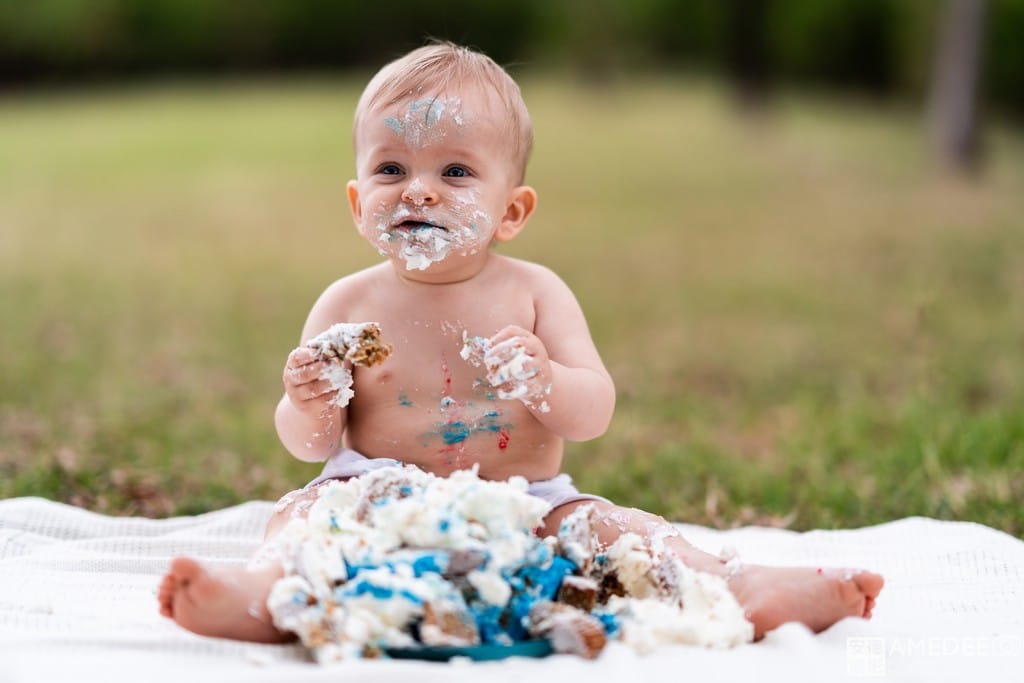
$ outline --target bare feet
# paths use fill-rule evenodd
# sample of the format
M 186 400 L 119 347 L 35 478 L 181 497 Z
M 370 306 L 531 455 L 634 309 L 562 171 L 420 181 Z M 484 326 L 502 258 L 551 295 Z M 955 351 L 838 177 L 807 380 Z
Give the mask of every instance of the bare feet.
M 747 565 L 729 580 L 729 588 L 746 611 L 747 617 L 755 625 L 755 640 L 759 640 L 769 631 L 787 622 L 801 622 L 816 633 L 822 631 L 841 619 L 850 616 L 870 618 L 876 599 L 884 584 L 883 577 L 868 571 L 840 569 L 788 568 Z
M 846 616 L 870 618 L 877 597 L 885 582 L 880 575 L 863 570 L 770 567 L 761 565 L 741 565 L 740 571 L 730 577 L 726 563 L 719 557 L 708 554 L 686 541 L 675 527 L 659 517 L 634 509 L 621 508 L 605 503 L 596 503 L 595 531 L 602 546 L 607 547 L 626 531 L 638 534 L 653 545 L 656 540 L 676 555 L 690 568 L 715 574 L 727 579 L 730 590 L 745 609 L 747 617 L 755 626 L 755 639 L 761 639 L 769 631 L 788 622 L 800 622 L 815 632 L 820 632 Z M 544 533 L 555 534 L 564 518 L 579 506 L 592 503 L 586 500 L 559 506 L 546 517 Z
M 176 621 L 180 626 L 201 635 L 257 642 L 274 643 L 290 640 L 291 636 L 276 629 L 266 608 L 266 599 L 273 584 L 281 575 L 281 568 L 273 566 L 257 569 L 236 568 L 211 571 L 189 557 L 177 557 L 172 562 L 159 587 L 158 596 L 161 614 Z

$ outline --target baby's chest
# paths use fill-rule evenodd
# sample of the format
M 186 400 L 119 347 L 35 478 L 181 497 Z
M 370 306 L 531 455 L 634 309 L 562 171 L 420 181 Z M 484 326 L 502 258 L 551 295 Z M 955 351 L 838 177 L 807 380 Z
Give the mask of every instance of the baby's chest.
M 382 337 L 394 347 L 391 356 L 380 366 L 360 370 L 357 377 L 361 384 L 372 384 L 370 391 L 381 391 L 397 395 L 404 393 L 411 397 L 415 394 L 466 396 L 472 394 L 483 373 L 460 356 L 465 337 L 490 337 L 508 325 L 515 325 L 532 331 L 535 323 L 532 302 L 513 299 L 501 301 L 479 301 L 475 306 L 467 302 L 426 302 L 414 307 L 404 307 L 391 311 L 379 311 L 375 321 L 381 323 Z
M 389 301 L 389 305 L 375 307 L 365 313 L 381 324 L 384 338 L 405 354 L 413 355 L 418 351 L 433 357 L 442 352 L 461 349 L 464 335 L 475 337 L 491 337 L 506 326 L 515 325 L 533 331 L 536 319 L 532 298 L 529 293 L 509 287 L 495 289 L 463 290 L 456 293 L 439 290 L 436 295 Z

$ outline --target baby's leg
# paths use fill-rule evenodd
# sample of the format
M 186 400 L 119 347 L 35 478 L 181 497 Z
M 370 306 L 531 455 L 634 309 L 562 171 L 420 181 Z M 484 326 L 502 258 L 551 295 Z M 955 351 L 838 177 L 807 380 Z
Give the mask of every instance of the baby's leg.
M 181 556 L 174 559 L 157 592 L 161 614 L 176 621 L 179 625 L 201 635 L 257 642 L 284 642 L 294 637 L 275 628 L 266 606 L 267 598 L 273 585 L 283 574 L 283 568 L 272 550 L 273 540 L 293 516 L 304 516 L 317 496 L 316 489 L 295 491 L 282 498 L 268 524 L 263 544 L 246 567 L 208 568 L 189 557 Z
M 755 627 L 755 639 L 760 639 L 767 632 L 787 622 L 800 622 L 816 632 L 822 631 L 846 616 L 869 617 L 884 582 L 881 576 L 867 571 L 802 567 L 775 567 L 756 565 L 743 565 L 737 570 L 728 569 L 724 560 L 700 550 L 685 540 L 674 526 L 657 516 L 635 509 L 628 509 L 601 502 L 581 501 L 561 506 L 552 511 L 545 520 L 544 534 L 556 534 L 562 519 L 580 505 L 591 503 L 597 508 L 595 531 L 603 547 L 610 545 L 623 533 L 632 532 L 641 536 L 654 548 L 672 552 L 692 569 L 722 576 Z

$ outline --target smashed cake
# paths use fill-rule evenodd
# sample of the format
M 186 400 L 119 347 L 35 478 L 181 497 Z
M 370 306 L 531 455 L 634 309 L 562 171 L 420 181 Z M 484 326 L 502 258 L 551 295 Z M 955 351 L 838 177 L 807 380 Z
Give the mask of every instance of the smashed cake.
M 728 647 L 752 640 L 754 629 L 720 577 L 691 571 L 674 557 L 653 551 L 634 534 L 625 534 L 609 548 L 600 548 L 592 534 L 594 508 L 583 505 L 564 519 L 558 537 L 539 538 L 533 533 L 549 510 L 548 504 L 528 494 L 526 480 L 517 476 L 504 483 L 481 480 L 474 470 L 459 471 L 444 479 L 408 466 L 376 470 L 358 478 L 324 484 L 306 519 L 294 519 L 279 537 L 279 550 L 286 574 L 272 589 L 267 605 L 278 629 L 294 632 L 320 663 L 356 657 L 386 656 L 388 650 L 443 646 L 510 645 L 535 638 L 547 639 L 556 652 L 596 658 L 610 639 L 618 639 L 642 653 L 673 642 Z M 614 583 L 616 591 L 603 590 Z

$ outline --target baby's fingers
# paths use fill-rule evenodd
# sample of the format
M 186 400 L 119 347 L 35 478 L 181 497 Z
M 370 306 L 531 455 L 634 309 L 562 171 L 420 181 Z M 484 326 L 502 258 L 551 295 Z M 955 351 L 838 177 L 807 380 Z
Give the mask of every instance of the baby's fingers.
M 530 357 L 520 354 L 507 363 L 489 364 L 487 368 L 487 379 L 494 387 L 510 382 L 522 382 L 531 379 L 537 375 L 539 371 L 532 365 Z
M 316 362 L 320 360 L 317 352 L 311 348 L 302 346 L 292 350 L 288 357 L 286 367 L 291 368 L 298 368 Z
M 499 399 L 506 400 L 525 399 L 529 393 L 530 389 L 527 383 L 520 381 L 510 381 L 495 387 L 496 393 Z
M 500 330 L 493 336 L 489 340 L 492 347 L 507 341 L 518 338 L 523 339 L 533 335 L 533 333 L 517 325 L 508 325 Z
M 284 374 L 284 383 L 289 386 L 300 386 L 320 379 L 326 366 L 325 362 L 315 362 L 297 367 L 286 367 Z
M 317 381 L 306 383 L 293 388 L 293 392 L 298 400 L 306 402 L 318 399 L 336 391 L 328 380 L 317 380 Z
M 512 337 L 491 346 L 484 355 L 484 362 L 489 367 L 507 363 L 511 361 L 521 354 L 528 352 L 521 337 Z

